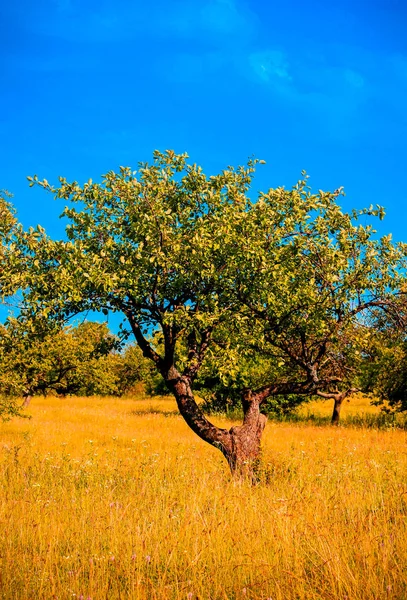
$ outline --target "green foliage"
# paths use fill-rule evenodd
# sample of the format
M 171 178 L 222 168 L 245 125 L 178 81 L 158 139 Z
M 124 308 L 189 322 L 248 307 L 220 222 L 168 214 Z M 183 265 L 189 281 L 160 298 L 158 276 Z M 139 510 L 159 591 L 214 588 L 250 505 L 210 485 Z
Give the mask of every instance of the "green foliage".
M 110 375 L 98 361 L 103 356 L 110 352 L 118 342 L 109 332 L 104 324 L 92 323 L 84 323 L 75 328 L 70 327 L 62 330 L 54 330 L 40 327 L 38 321 L 33 329 L 24 320 L 10 319 L 0 329 L 0 392 L 6 397 L 30 396 L 40 393 L 44 394 L 50 391 L 61 395 L 83 392 L 92 386 L 92 382 L 102 380 L 108 385 Z
M 402 412 L 407 411 L 407 342 L 403 336 L 387 331 L 382 331 L 372 336 L 372 342 L 368 351 L 364 355 L 364 360 L 361 366 L 361 383 L 366 392 L 370 392 L 375 399 L 374 404 L 381 406 L 384 412 Z
M 124 351 L 111 353 L 108 356 L 100 358 L 101 368 L 105 368 L 106 373 L 109 373 L 113 384 L 110 388 L 110 395 L 122 396 L 131 393 L 137 384 L 147 381 L 151 371 L 151 363 L 144 358 L 140 349 L 137 345 L 131 344 L 126 347 Z M 106 395 L 106 389 L 99 385 L 98 391 L 93 392 L 89 389 L 87 395 L 94 393 L 101 395 Z
M 15 211 L 10 202 L 12 196 L 9 192 L 0 190 L 0 302 L 14 295 L 18 289 L 26 285 L 27 265 L 33 258 L 38 241 L 44 237 L 44 230 L 40 227 L 24 232 L 15 215 Z
M 287 375 L 284 365 L 273 357 L 267 357 L 259 353 L 249 352 L 239 348 L 229 349 L 224 355 L 220 352 L 222 345 L 218 338 L 218 344 L 214 344 L 207 354 L 195 384 L 198 396 L 204 400 L 202 407 L 207 414 L 226 413 L 236 413 L 236 409 L 242 411 L 242 392 L 247 389 L 256 389 L 260 387 L 267 381 L 282 381 Z M 286 410 L 294 409 L 297 403 L 287 395 L 273 397 L 263 404 L 262 411 L 266 414 L 279 412 L 284 406 Z
M 13 253 L 14 249 L 13 240 L 19 229 L 15 216 L 15 212 L 9 202 L 11 196 L 8 192 L 0 191 L 0 239 L 1 243 L 0 248 L 0 299 L 11 294 L 14 288 L 15 280 L 15 270 L 12 266 L 13 260 Z
M 237 206 L 244 203 L 252 165 L 238 173 L 229 170 L 214 178 L 207 178 L 196 165 L 186 166 L 186 155 L 177 156 L 170 152 L 163 154 L 156 152 L 154 165 L 141 164 L 137 174 L 128 168 L 121 168 L 119 173 L 108 172 L 100 184 L 89 182 L 80 187 L 76 182 L 69 184 L 62 178 L 60 188 L 54 188 L 45 181 L 38 183 L 61 198 L 74 203 L 74 207 L 68 206 L 63 213 L 70 221 L 67 230 L 69 241 L 49 241 L 39 247 L 30 269 L 28 299 L 46 316 L 69 316 L 89 309 L 120 311 L 134 320 L 147 332 L 163 318 L 165 325 L 187 330 L 196 326 L 199 330 L 218 321 L 224 308 L 219 305 L 216 289 L 220 287 L 226 256 L 223 250 L 223 242 L 229 231 L 228 214 L 231 219 Z
M 260 195 L 259 201 L 253 205 L 248 218 L 242 224 L 239 233 L 240 244 L 233 287 L 237 303 L 242 304 L 246 326 L 242 331 L 248 343 L 267 355 L 272 354 L 279 360 L 300 371 L 306 379 L 317 386 L 322 381 L 345 388 L 354 384 L 361 349 L 365 346 L 372 311 L 384 309 L 397 315 L 404 306 L 406 244 L 391 244 L 391 235 L 376 240 L 372 226 L 358 223 L 359 216 L 383 216 L 381 207 L 347 213 L 342 211 L 336 200 L 342 191 L 311 193 L 305 178 L 289 191 L 279 188 Z
M 153 164 L 141 163 L 137 172 L 127 167 L 106 174 L 101 182 L 69 183 L 62 177 L 58 188 L 36 177 L 29 179 L 68 203 L 62 214 L 69 220 L 67 231 L 68 241 L 38 237 L 34 248 L 25 237 L 20 245 L 27 264 L 24 296 L 28 307 L 39 316 L 60 321 L 89 310 L 121 312 L 127 320 L 145 356 L 153 361 L 159 373 L 172 384 L 182 375 L 201 389 L 233 402 L 248 388 L 259 392 L 263 403 L 271 396 L 326 395 L 351 390 L 357 382 L 360 357 L 372 324 L 371 312 L 383 310 L 404 317 L 406 244 L 393 244 L 390 235 L 377 239 L 371 224 L 360 224 L 384 215 L 380 205 L 360 211 L 343 212 L 338 202 L 343 190 L 311 192 L 305 175 L 290 191 L 284 188 L 270 189 L 254 200 L 247 197 L 257 162 L 251 159 L 245 167 L 229 168 L 215 176 L 207 177 L 199 166 L 187 164 L 187 155 L 155 152 Z M 160 348 L 146 338 L 159 330 L 163 338 Z

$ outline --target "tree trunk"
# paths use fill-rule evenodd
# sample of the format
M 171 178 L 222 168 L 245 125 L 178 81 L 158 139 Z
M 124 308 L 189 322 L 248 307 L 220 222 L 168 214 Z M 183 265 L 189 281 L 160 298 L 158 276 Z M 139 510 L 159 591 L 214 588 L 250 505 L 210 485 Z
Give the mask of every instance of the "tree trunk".
M 338 394 L 338 395 L 334 400 L 334 405 L 332 417 L 331 422 L 332 425 L 338 425 L 340 420 L 340 413 L 342 405 L 344 398 L 343 394 Z
M 267 417 L 260 413 L 258 402 L 254 401 L 247 407 L 243 402 L 244 414 L 244 420 L 241 426 L 232 427 L 229 432 L 232 440 L 231 449 L 230 453 L 226 456 L 233 475 L 237 479 L 247 479 L 253 483 L 257 482 L 259 469 L 261 462 L 261 437 L 267 421 Z
M 195 401 L 189 377 L 181 376 L 175 367 L 171 367 L 165 375 L 166 382 L 172 390 L 176 399 L 179 410 L 184 419 L 191 429 L 203 440 L 220 450 L 227 460 L 233 476 L 237 479 L 247 479 L 255 483 L 261 456 L 261 437 L 267 420 L 266 416 L 260 413 L 260 399 L 255 395 L 248 395 L 243 400 L 244 419 L 242 425 L 233 427 L 229 430 L 217 427 L 208 421 L 200 408 Z
M 196 402 L 193 393 L 190 379 L 185 376 L 181 376 L 175 367 L 171 367 L 165 374 L 165 381 L 174 394 L 180 413 L 190 428 L 202 439 L 220 450 L 226 457 L 231 449 L 231 437 L 229 431 L 218 427 L 209 422 Z
M 23 398 L 22 408 L 24 408 L 28 407 L 31 401 L 32 397 L 32 396 L 28 393 L 24 395 Z
M 316 395 L 326 399 L 334 399 L 334 405 L 332 417 L 331 422 L 332 425 L 339 425 L 341 407 L 344 400 L 353 393 L 359 390 L 356 388 L 350 388 L 343 392 L 323 392 L 317 389 Z

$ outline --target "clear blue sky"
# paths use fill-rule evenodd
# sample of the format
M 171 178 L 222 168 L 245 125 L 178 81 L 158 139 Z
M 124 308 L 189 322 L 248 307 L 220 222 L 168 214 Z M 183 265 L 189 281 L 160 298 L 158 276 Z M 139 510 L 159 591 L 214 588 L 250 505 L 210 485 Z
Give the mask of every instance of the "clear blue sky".
M 407 0 L 278 1 L 208 0 L 91 0 L 23 0 L 1 3 L 0 16 L 2 22 L 0 120 L 2 148 L 0 186 L 11 191 L 24 226 L 41 223 L 50 234 L 59 235 L 63 224 L 55 219 L 63 207 L 42 191 L 28 189 L 25 177 L 35 173 L 54 182 L 58 175 L 82 181 L 123 165 L 135 166 L 139 160 L 149 160 L 154 148 L 187 151 L 194 162 L 201 163 L 209 173 L 231 164 L 240 164 L 252 153 L 268 162 L 257 179 L 257 188 L 294 184 L 303 169 L 307 169 L 314 187 L 329 189 L 345 186 L 347 207 L 378 203 L 387 206 L 388 218 L 379 226 L 382 233 L 392 231 L 396 239 L 406 240 L 407 193 L 405 181 L 407 152 Z

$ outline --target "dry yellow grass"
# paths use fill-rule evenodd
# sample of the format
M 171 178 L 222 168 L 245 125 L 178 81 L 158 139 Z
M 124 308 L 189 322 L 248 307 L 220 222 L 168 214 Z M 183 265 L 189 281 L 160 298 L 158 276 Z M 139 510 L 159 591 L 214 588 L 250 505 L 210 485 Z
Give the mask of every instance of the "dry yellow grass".
M 220 453 L 200 441 L 177 415 L 173 401 L 36 398 L 31 405 L 32 421 L 18 420 L 0 426 L 1 473 L 0 530 L 1 538 L 0 595 L 3 600 L 78 599 L 166 600 L 173 599 L 230 600 L 234 599 L 313 600 L 325 599 L 370 600 L 407 598 L 407 437 L 405 431 L 318 427 L 292 424 L 268 424 L 264 442 L 268 481 L 256 487 L 233 483 Z
M 367 414 L 376 415 L 380 413 L 380 408 L 371 404 L 367 398 L 361 394 L 357 394 L 352 396 L 350 400 L 345 400 L 342 405 L 341 416 L 343 418 L 350 416 L 357 415 L 362 413 Z M 301 413 L 304 414 L 311 413 L 325 417 L 332 415 L 333 405 L 333 400 L 318 400 L 303 404 L 300 408 Z

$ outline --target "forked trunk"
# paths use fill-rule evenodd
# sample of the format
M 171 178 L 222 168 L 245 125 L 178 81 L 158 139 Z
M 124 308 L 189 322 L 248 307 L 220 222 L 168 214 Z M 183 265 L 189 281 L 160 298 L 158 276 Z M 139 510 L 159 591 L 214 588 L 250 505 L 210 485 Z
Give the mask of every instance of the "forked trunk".
M 261 461 L 261 439 L 263 431 L 267 421 L 267 417 L 260 413 L 260 406 L 261 398 L 255 394 L 248 391 L 243 396 L 242 403 L 244 415 L 243 425 L 232 427 L 229 432 L 231 437 L 231 451 L 227 457 L 232 473 L 236 479 L 247 479 L 254 483 L 258 477 L 258 473 Z
M 175 368 L 171 368 L 166 377 L 167 383 L 172 390 L 176 399 L 179 410 L 189 427 L 203 440 L 220 450 L 227 460 L 233 476 L 237 479 L 246 479 L 252 482 L 256 481 L 261 457 L 261 437 L 267 420 L 266 416 L 260 413 L 260 400 L 254 395 L 243 399 L 244 420 L 242 425 L 233 427 L 229 430 L 218 427 L 209 422 L 195 401 L 189 378 L 180 375 Z
M 317 390 L 316 394 L 321 397 L 327 399 L 334 399 L 334 405 L 331 422 L 332 425 L 337 425 L 339 424 L 341 408 L 344 400 L 348 397 L 353 393 L 359 390 L 356 388 L 349 388 L 348 390 L 341 392 L 324 392 Z

